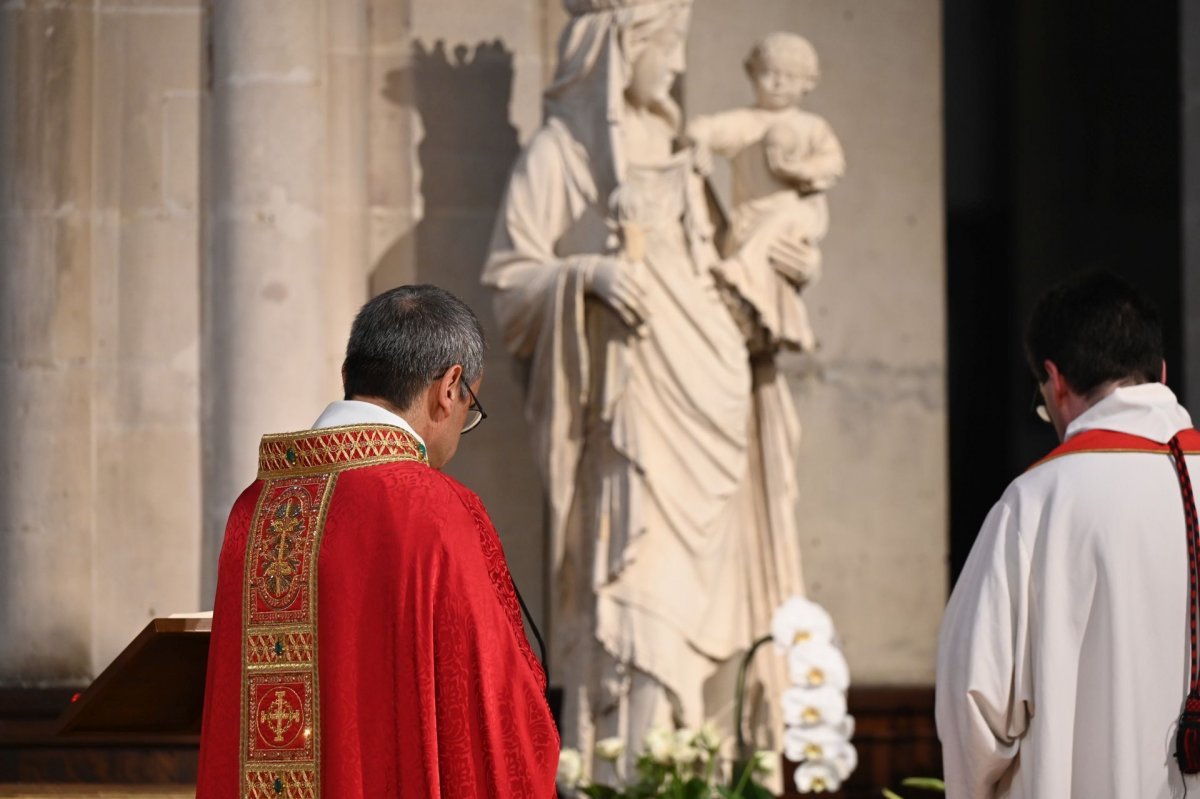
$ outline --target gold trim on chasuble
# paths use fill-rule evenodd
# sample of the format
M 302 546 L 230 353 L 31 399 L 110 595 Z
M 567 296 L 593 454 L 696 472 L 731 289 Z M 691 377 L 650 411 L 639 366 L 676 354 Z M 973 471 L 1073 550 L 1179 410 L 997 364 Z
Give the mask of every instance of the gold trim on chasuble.
M 264 481 L 248 535 L 243 595 L 242 675 L 240 749 L 243 799 L 317 799 L 320 795 L 320 734 L 317 623 L 317 565 L 328 508 L 340 471 L 391 462 L 412 461 L 427 463 L 425 448 L 412 436 L 398 427 L 363 425 L 264 437 L 260 446 L 259 479 Z

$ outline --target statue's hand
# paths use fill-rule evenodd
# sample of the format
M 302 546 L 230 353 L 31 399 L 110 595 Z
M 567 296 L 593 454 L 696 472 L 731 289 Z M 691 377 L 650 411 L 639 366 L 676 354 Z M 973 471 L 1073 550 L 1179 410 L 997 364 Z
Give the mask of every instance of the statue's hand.
M 585 290 L 600 299 L 615 311 L 625 324 L 632 328 L 638 328 L 647 318 L 643 280 L 644 264 L 615 257 L 601 257 L 590 264 L 585 279 Z
M 813 244 L 805 239 L 788 237 L 778 237 L 770 246 L 768 252 L 768 260 L 776 271 L 800 287 L 815 281 L 820 272 L 820 253 Z
M 789 154 L 781 154 L 768 149 L 767 154 L 768 166 L 771 172 L 781 179 L 793 184 L 801 193 L 812 193 L 815 189 L 813 176 L 805 160 Z

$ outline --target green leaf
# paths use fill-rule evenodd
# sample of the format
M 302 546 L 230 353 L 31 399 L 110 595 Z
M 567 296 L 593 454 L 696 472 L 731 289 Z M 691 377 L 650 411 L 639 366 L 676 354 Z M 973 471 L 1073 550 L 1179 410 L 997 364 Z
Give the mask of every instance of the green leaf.
M 616 789 L 605 785 L 592 784 L 584 787 L 579 788 L 581 792 L 592 799 L 620 799 L 621 795 Z
M 661 786 L 661 782 L 652 783 L 648 782 L 641 782 L 629 788 L 624 796 L 628 799 L 651 799 L 658 796 Z
M 912 777 L 902 781 L 902 785 L 908 787 L 913 787 L 928 790 L 945 792 L 945 785 L 944 781 L 936 778 Z
M 762 786 L 752 781 L 743 788 L 742 795 L 743 799 L 775 799 L 774 795 Z
M 887 799 L 904 799 L 902 797 L 888 789 L 884 788 L 882 791 L 882 795 Z

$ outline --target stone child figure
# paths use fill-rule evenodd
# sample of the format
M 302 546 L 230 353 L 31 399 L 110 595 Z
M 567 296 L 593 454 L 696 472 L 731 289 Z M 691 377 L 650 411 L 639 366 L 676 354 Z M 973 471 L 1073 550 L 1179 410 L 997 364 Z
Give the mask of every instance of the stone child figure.
M 818 67 L 816 52 L 806 38 L 787 32 L 774 32 L 757 43 L 744 63 L 755 92 L 756 106 L 697 118 L 688 125 L 688 133 L 705 161 L 709 150 L 731 161 L 733 181 L 733 211 L 719 275 L 753 309 L 755 329 L 750 336 L 751 349 L 773 351 L 781 347 L 811 350 L 816 344 L 799 291 L 818 278 L 822 262 L 818 246 L 828 229 L 828 212 L 824 193 L 838 181 L 845 167 L 842 149 L 829 124 L 821 116 L 799 109 L 799 101 L 816 86 Z M 792 255 L 784 259 L 776 256 L 784 249 Z

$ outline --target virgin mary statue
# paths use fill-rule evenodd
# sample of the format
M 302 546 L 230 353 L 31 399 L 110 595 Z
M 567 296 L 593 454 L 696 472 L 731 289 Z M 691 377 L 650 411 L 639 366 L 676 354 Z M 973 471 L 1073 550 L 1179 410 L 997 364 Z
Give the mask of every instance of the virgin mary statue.
M 675 149 L 682 118 L 670 90 L 681 71 L 690 3 L 679 0 L 565 0 L 570 19 L 560 41 L 557 73 L 545 96 L 546 119 L 514 166 L 482 279 L 492 294 L 506 348 L 526 367 L 526 411 L 549 504 L 552 543 L 551 682 L 564 687 L 563 743 L 589 753 L 598 739 L 619 735 L 635 751 L 651 726 L 696 726 L 709 719 L 731 731 L 734 678 L 739 657 L 769 626 L 771 611 L 786 596 L 803 592 L 794 522 L 793 458 L 798 429 L 789 400 L 770 363 L 752 363 L 742 334 L 710 272 L 717 259 L 702 188 L 689 151 Z M 758 676 L 768 698 L 778 696 L 782 686 L 764 670 Z

